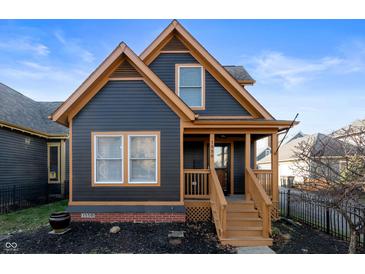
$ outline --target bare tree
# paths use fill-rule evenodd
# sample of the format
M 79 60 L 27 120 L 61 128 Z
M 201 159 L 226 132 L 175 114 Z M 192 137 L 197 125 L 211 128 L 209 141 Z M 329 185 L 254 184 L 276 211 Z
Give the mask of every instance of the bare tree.
M 299 176 L 305 178 L 303 182 L 303 188 L 306 192 L 310 191 L 310 195 L 306 195 L 306 198 L 311 197 L 317 201 L 319 197 L 325 202 L 325 206 L 331 208 L 341 214 L 346 220 L 351 231 L 349 249 L 349 253 L 356 253 L 357 239 L 360 234 L 364 232 L 365 228 L 365 218 L 364 214 L 365 208 L 362 200 L 365 194 L 365 127 L 349 127 L 344 129 L 339 138 L 335 136 L 330 136 L 319 134 L 304 141 L 300 142 L 296 148 L 295 155 L 298 160 L 295 162 L 295 169 Z M 363 208 L 358 212 L 351 212 L 346 209 L 351 208 Z

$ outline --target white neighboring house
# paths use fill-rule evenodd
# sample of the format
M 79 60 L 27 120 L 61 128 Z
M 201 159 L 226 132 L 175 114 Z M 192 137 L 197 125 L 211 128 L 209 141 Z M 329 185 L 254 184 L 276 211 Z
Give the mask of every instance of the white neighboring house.
M 317 133 L 318 134 L 309 135 L 297 136 L 297 138 L 292 138 L 286 143 L 282 144 L 279 150 L 279 170 L 280 186 L 290 186 L 294 184 L 303 182 L 304 178 L 298 174 L 297 170 L 297 166 L 301 164 L 296 157 L 297 146 L 302 142 L 313 142 L 316 149 L 317 150 L 323 149 L 323 143 L 327 143 L 329 142 L 333 145 L 326 147 L 324 155 L 331 158 L 335 159 L 334 164 L 336 168 L 341 168 L 341 163 L 342 159 L 341 152 L 338 145 L 340 141 L 328 135 Z M 270 154 L 257 161 L 257 169 L 271 169 L 271 156 Z M 307 175 L 310 177 L 310 174 Z

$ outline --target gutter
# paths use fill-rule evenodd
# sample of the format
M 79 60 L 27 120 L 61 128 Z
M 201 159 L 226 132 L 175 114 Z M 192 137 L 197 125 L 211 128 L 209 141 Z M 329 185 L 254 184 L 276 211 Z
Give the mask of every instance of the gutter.
M 32 135 L 34 135 L 42 138 L 51 139 L 66 139 L 68 138 L 68 134 L 51 134 L 39 131 L 34 130 L 29 128 L 23 127 L 9 123 L 2 121 L 0 121 L 0 126 L 1 128 L 4 127 L 8 128 L 12 130 L 16 130 L 22 132 Z

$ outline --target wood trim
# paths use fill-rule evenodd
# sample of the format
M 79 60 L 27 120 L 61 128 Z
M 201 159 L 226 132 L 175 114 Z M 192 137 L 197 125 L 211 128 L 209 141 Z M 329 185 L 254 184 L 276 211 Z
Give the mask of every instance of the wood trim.
M 140 81 L 142 80 L 143 82 L 144 78 L 142 77 L 110 77 L 109 80 L 112 81 Z
M 252 113 L 254 117 L 260 117 L 271 120 L 273 118 L 263 106 L 257 102 L 255 98 L 242 87 L 223 67 L 189 32 L 176 20 L 173 20 L 163 32 L 144 50 L 140 56 L 143 61 L 148 65 L 155 59 L 161 49 L 161 45 L 174 34 L 178 36 L 188 49 L 190 49 L 192 55 L 220 82 L 235 99 L 251 113 Z
M 195 114 L 177 95 L 173 93 L 161 79 L 155 75 L 137 55 L 123 43 L 117 47 L 85 81 L 52 115 L 52 120 L 67 125 L 67 116 L 74 117 L 91 98 L 109 81 L 109 77 L 112 72 L 124 59 L 120 57 L 125 56 L 130 62 L 130 64 L 136 68 L 149 84 L 150 87 L 182 118 L 193 120 L 195 119 Z
M 253 163 L 254 161 L 253 165 L 253 169 L 256 169 L 257 167 L 257 142 L 255 139 L 253 142 L 253 156 L 254 154 L 253 161 L 254 159 Z
M 272 184 L 272 200 L 274 205 L 277 205 L 278 201 L 279 192 L 278 187 L 279 175 L 278 158 L 279 160 L 278 154 L 279 156 L 278 145 L 278 137 L 276 133 L 275 133 L 271 135 L 271 156 Z
M 234 194 L 234 143 L 232 140 L 230 143 L 230 182 L 230 194 Z
M 65 134 L 60 135 L 54 134 L 50 134 L 38 131 L 28 128 L 16 125 L 2 121 L 0 121 L 0 127 L 4 127 L 13 130 L 15 130 L 32 135 L 43 138 L 50 139 L 67 139 L 69 135 Z
M 64 195 L 65 193 L 65 189 L 66 171 L 66 144 L 65 140 L 61 140 L 61 195 Z
M 251 170 L 251 163 L 250 159 L 251 147 L 251 136 L 250 134 L 246 134 L 245 137 L 245 168 Z M 246 200 L 250 200 L 250 195 L 249 190 L 248 179 L 246 175 L 245 182 L 245 198 Z M 246 174 L 246 173 L 247 172 L 243 173 Z
M 83 205 L 133 205 L 143 205 L 147 206 L 152 205 L 150 206 L 167 205 L 176 206 L 180 205 L 184 205 L 184 202 L 178 201 L 130 201 L 126 202 L 120 201 L 70 201 L 69 204 L 70 206 Z
M 108 132 L 91 132 L 91 179 L 92 177 L 91 183 L 92 187 L 161 187 L 160 173 L 161 175 L 160 150 L 161 152 L 160 143 L 160 131 L 112 131 Z M 99 135 L 103 135 L 118 136 L 122 137 L 123 145 L 122 165 L 123 172 L 122 179 L 122 183 L 110 183 L 112 184 L 105 183 L 99 184 L 95 182 L 94 168 L 95 162 L 94 142 L 95 136 Z M 132 136 L 140 136 L 156 136 L 157 158 L 157 172 L 156 179 L 157 183 L 134 183 L 129 181 L 129 137 Z
M 270 128 L 242 128 L 238 127 L 234 128 L 226 127 L 214 127 L 216 128 L 210 127 L 206 127 L 204 128 L 184 128 L 184 133 L 187 134 L 208 134 L 212 133 L 217 134 L 244 134 L 248 133 L 255 134 L 261 134 L 263 135 L 270 134 L 274 133 L 276 129 Z
M 202 120 L 206 120 L 223 119 L 221 120 L 228 119 L 253 119 L 253 117 L 251 116 L 205 116 L 199 115 L 198 119 L 197 120 L 197 121 Z
M 48 184 L 60 184 L 61 182 L 61 143 L 59 142 L 48 142 L 47 145 L 47 155 L 48 179 Z M 57 181 L 52 181 L 50 178 L 50 148 L 53 147 L 57 147 L 57 160 L 58 168 L 57 177 Z
M 72 161 L 73 157 L 72 150 L 72 145 L 73 141 L 72 139 L 73 123 L 72 119 L 69 119 L 68 123 L 69 125 L 69 206 L 72 202 L 73 196 L 73 166 Z
M 166 54 L 173 53 L 171 54 L 186 53 L 190 53 L 190 51 L 188 50 L 163 50 L 159 51 L 159 54 Z
M 184 130 L 183 125 L 181 119 L 180 121 L 180 202 L 183 202 L 184 200 L 184 196 L 185 192 L 184 185 L 185 180 L 184 175 Z
M 193 110 L 205 110 L 206 93 L 205 90 L 205 68 L 201 65 L 198 63 L 189 63 L 185 64 L 175 64 L 175 93 L 180 97 L 179 91 L 180 69 L 182 67 L 197 67 L 201 68 L 201 97 L 202 105 L 200 106 L 188 106 Z

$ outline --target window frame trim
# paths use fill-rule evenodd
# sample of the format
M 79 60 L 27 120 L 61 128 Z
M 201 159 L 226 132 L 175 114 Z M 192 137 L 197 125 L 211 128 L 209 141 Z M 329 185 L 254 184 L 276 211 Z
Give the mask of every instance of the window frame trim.
M 175 92 L 179 97 L 182 101 L 183 100 L 180 96 L 180 68 L 189 67 L 194 68 L 192 67 L 197 67 L 201 68 L 201 106 L 189 106 L 185 101 L 184 103 L 193 110 L 205 110 L 205 69 L 201 64 L 197 63 L 190 63 L 188 64 L 176 64 L 175 67 Z
M 119 134 L 116 134 L 109 133 L 105 134 L 94 134 L 93 137 L 93 156 L 94 154 L 93 161 L 93 165 L 92 169 L 93 177 L 93 183 L 96 185 L 120 185 L 125 183 L 124 176 L 124 167 L 123 169 L 124 163 L 124 136 Z M 122 163 L 121 166 L 121 181 L 101 182 L 97 182 L 96 179 L 96 165 L 97 159 L 96 155 L 97 137 L 120 137 L 121 139 L 121 157 L 120 159 Z
M 158 136 L 155 134 L 128 134 L 128 184 L 135 184 L 137 185 L 146 184 L 150 185 L 157 184 L 159 180 L 158 179 L 158 164 L 159 166 L 158 159 L 159 154 L 158 147 Z M 131 154 L 130 150 L 131 146 L 131 137 L 155 137 L 155 154 L 156 154 L 154 159 L 143 159 L 146 160 L 154 160 L 156 161 L 155 170 L 155 176 L 156 180 L 152 182 L 131 182 L 131 171 L 130 173 L 131 166 L 130 162 L 131 158 L 130 159 Z
M 60 177 L 61 171 L 61 143 L 59 142 L 48 142 L 47 145 L 47 165 L 48 175 L 47 173 L 48 180 L 48 184 L 60 184 L 61 182 L 61 175 Z M 50 148 L 53 147 L 57 147 L 57 161 L 58 166 L 57 181 L 55 180 L 51 180 L 50 175 L 51 170 L 50 163 Z
M 161 151 L 160 142 L 160 131 L 116 131 L 100 132 L 92 131 L 91 134 L 91 186 L 94 187 L 142 187 L 146 186 L 151 187 L 161 187 L 160 176 L 160 171 L 161 167 L 160 162 L 160 155 Z M 109 182 L 105 183 L 95 183 L 96 178 L 95 177 L 94 171 L 96 167 L 96 161 L 95 152 L 96 154 L 95 136 L 101 136 L 99 135 L 112 136 L 122 136 L 123 143 L 122 166 L 122 175 L 123 183 L 111 184 Z M 156 167 L 157 171 L 156 176 L 156 183 L 147 183 L 145 182 L 141 183 L 129 182 L 129 135 L 144 136 L 156 136 Z

